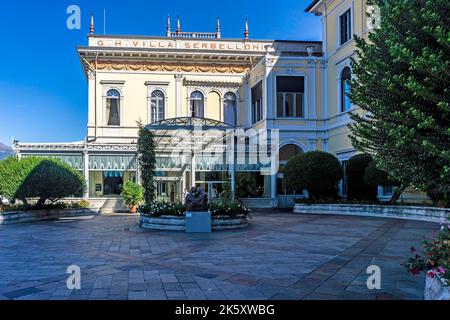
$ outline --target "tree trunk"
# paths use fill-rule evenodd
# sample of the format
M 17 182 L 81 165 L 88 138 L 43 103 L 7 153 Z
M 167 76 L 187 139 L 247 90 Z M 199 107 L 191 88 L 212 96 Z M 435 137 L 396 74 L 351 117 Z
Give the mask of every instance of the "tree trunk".
M 403 192 L 406 188 L 406 186 L 402 185 L 401 185 L 397 188 L 396 189 L 389 202 L 391 205 L 395 204 L 398 200 Z

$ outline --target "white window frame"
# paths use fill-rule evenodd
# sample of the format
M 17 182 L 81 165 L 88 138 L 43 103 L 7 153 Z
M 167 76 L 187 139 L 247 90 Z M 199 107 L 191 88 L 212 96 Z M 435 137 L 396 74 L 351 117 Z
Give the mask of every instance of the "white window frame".
M 341 106 L 342 100 L 342 74 L 343 70 L 347 67 L 349 67 L 351 72 L 351 78 L 353 78 L 353 71 L 351 67 L 350 57 L 342 62 L 338 64 L 336 68 L 337 89 L 337 113 L 338 115 L 347 113 L 353 110 L 354 109 L 354 105 L 350 100 L 350 107 L 348 110 L 344 111 L 342 109 L 342 104 Z
M 350 43 L 353 38 L 354 30 L 354 13 L 353 2 L 350 6 L 346 6 L 344 9 L 340 10 L 337 16 L 337 43 L 336 48 L 338 49 Z M 349 39 L 343 43 L 341 45 L 341 17 L 348 11 L 350 11 L 350 22 Z
M 155 91 L 161 91 L 164 95 L 164 119 L 167 119 L 168 115 L 168 90 L 169 82 L 156 82 L 148 81 L 145 83 L 147 87 L 147 123 L 152 123 L 151 114 L 151 103 L 152 93 Z
M 124 111 L 124 100 L 123 87 L 126 81 L 101 81 L 103 96 L 102 95 L 103 110 L 102 114 L 103 116 L 102 122 L 104 127 L 113 128 L 118 128 L 124 125 L 124 117 L 123 119 Z M 111 90 L 115 90 L 119 92 L 120 96 L 119 103 L 119 107 L 120 125 L 108 125 L 108 119 L 106 119 L 106 114 L 107 114 L 106 110 L 107 102 L 107 93 Z

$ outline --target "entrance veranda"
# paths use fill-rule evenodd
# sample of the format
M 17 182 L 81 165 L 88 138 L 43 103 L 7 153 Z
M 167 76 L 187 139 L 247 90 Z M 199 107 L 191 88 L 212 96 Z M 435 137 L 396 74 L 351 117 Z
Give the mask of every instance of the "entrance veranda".
M 234 197 L 236 190 L 236 174 L 245 173 L 258 176 L 261 185 L 257 188 L 263 191 L 260 196 L 272 197 L 273 182 L 271 170 L 272 161 L 269 148 L 269 152 L 262 156 L 261 150 L 266 150 L 255 146 L 267 146 L 267 136 L 249 135 L 241 129 L 219 121 L 205 118 L 183 117 L 163 120 L 147 125 L 146 129 L 154 133 L 156 145 L 156 182 L 157 200 L 169 202 L 182 202 L 186 192 L 193 186 L 202 187 L 208 194 L 209 199 L 219 198 L 227 193 Z

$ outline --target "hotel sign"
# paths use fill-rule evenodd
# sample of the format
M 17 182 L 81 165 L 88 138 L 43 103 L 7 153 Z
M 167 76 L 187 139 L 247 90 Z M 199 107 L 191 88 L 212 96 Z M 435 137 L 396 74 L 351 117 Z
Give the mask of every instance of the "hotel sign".
M 89 37 L 89 46 L 100 47 L 130 48 L 147 49 L 174 49 L 197 50 L 228 51 L 238 51 L 261 52 L 265 52 L 268 45 L 272 45 L 272 42 L 226 41 L 217 41 L 169 39 L 141 39 L 94 37 Z

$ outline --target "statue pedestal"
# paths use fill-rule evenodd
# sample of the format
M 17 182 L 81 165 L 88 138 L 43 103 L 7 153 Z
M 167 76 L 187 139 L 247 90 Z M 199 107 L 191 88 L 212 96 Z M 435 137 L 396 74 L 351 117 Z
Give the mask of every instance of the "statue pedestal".
M 187 211 L 185 215 L 185 232 L 188 233 L 211 233 L 211 212 L 206 211 L 202 212 L 191 212 Z

